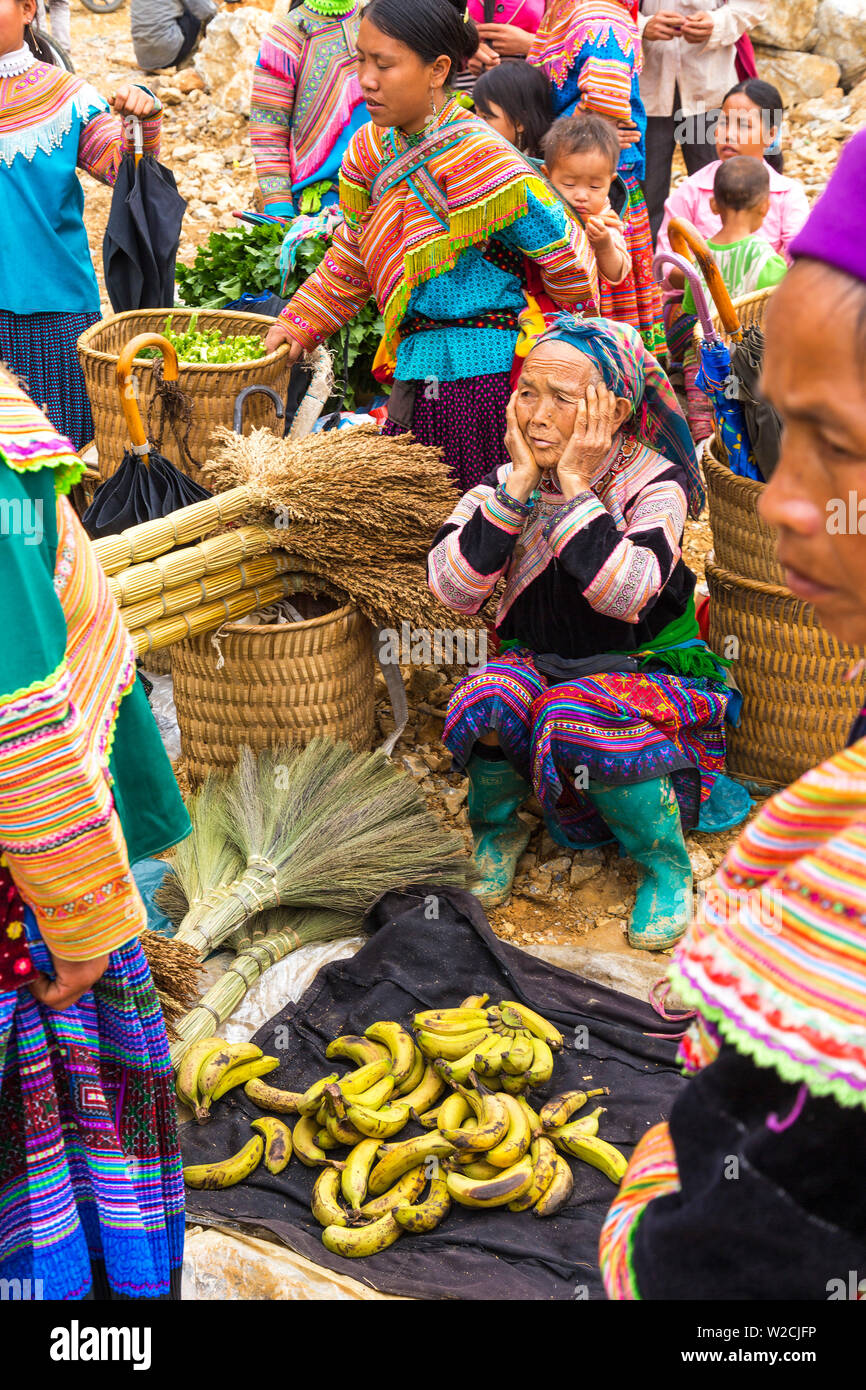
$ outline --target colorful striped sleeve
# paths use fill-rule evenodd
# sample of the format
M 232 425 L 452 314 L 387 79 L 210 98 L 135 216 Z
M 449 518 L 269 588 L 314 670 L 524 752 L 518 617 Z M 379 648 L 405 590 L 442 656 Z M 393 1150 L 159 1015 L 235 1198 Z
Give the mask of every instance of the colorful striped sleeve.
M 308 349 L 327 339 L 353 319 L 370 298 L 372 291 L 358 244 L 358 232 L 344 221 L 336 230 L 330 247 L 320 265 L 299 289 L 283 310 L 280 316 L 290 328 L 293 338 Z
M 300 37 L 292 27 L 276 23 L 264 38 L 254 70 L 250 116 L 250 135 L 257 176 L 266 212 L 280 216 L 293 214 L 291 151 L 292 119 L 296 92 L 297 72 L 301 51 Z
M 679 1190 L 680 1185 L 675 1154 L 667 1123 L 661 1123 L 650 1129 L 640 1140 L 633 1153 L 618 1193 L 609 1210 L 602 1229 L 599 1245 L 599 1261 L 608 1298 L 619 1301 L 639 1300 L 641 1296 L 633 1265 L 632 1254 L 636 1232 L 649 1203 L 658 1198 Z
M 578 86 L 583 98 L 581 106 L 586 112 L 603 117 L 611 121 L 631 121 L 631 91 L 632 63 L 629 59 L 608 54 L 603 55 L 596 53 L 589 56 L 579 72 Z
M 511 497 L 504 489 L 507 468 L 489 476 L 464 495 L 436 538 L 428 559 L 428 576 L 430 588 L 445 605 L 454 611 L 466 614 L 476 614 L 487 600 L 512 559 L 516 543 L 533 508 L 533 503 L 522 503 Z
M 569 216 L 563 204 L 557 199 L 543 201 L 528 189 L 527 194 L 527 212 L 497 235 L 536 263 L 547 293 L 562 308 L 570 308 L 590 298 L 597 299 L 598 283 L 595 257 L 582 226 Z
M 83 127 L 79 139 L 78 166 L 100 181 L 110 186 L 114 185 L 123 155 L 135 151 L 134 122 L 97 109 Z M 143 153 L 159 158 L 161 141 L 162 107 L 155 96 L 156 109 L 151 116 L 141 121 L 143 146 Z M 141 86 L 142 90 L 153 96 L 147 87 Z

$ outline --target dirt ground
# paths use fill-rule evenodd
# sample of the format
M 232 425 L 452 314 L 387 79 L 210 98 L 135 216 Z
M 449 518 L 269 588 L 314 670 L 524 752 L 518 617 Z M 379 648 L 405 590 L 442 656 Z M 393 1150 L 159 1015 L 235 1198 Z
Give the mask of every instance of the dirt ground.
M 496 932 L 516 944 L 576 944 L 629 953 L 625 933 L 636 887 L 636 867 L 612 848 L 569 854 L 554 844 L 544 830 L 537 805 L 530 801 L 522 814 L 533 832 L 510 902 L 490 916 Z M 189 200 L 179 257 L 187 262 L 212 230 L 233 225 L 232 211 L 252 207 L 255 178 L 245 119 L 221 108 L 218 94 L 194 89 L 177 100 L 176 81 L 170 74 L 146 79 L 156 91 L 169 89 L 164 119 L 163 160 L 173 168 L 182 194 Z M 404 672 L 410 692 L 411 720 L 396 753 L 444 819 L 458 826 L 471 844 L 467 818 L 465 778 L 449 772 L 450 760 L 440 744 L 445 705 L 454 682 L 442 671 L 415 668 Z M 812 101 L 794 112 L 785 134 L 787 172 L 802 177 L 814 199 L 829 174 L 844 138 L 866 119 L 866 107 L 843 110 L 848 122 L 839 120 L 840 106 Z M 73 56 L 77 71 L 108 96 L 121 80 L 140 80 L 130 40 L 128 6 L 111 15 L 92 15 L 81 7 L 72 11 Z M 110 203 L 110 192 L 85 176 L 87 228 L 101 281 L 101 243 Z M 714 873 L 733 835 L 695 836 L 688 842 L 697 883 Z M 703 590 L 705 559 L 713 543 L 709 524 L 706 520 L 688 523 L 683 551 Z M 386 704 L 379 705 L 382 733 L 392 727 Z

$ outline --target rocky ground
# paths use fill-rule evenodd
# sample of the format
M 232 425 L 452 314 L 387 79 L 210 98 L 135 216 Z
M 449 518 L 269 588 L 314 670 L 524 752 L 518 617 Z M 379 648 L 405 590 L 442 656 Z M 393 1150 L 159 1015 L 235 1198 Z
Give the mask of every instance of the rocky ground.
M 187 262 L 212 230 L 232 226 L 232 212 L 252 207 L 256 181 L 243 108 L 244 72 L 226 73 L 226 85 L 208 93 L 194 67 L 145 77 L 136 68 L 129 32 L 128 9 L 98 17 L 78 8 L 72 15 L 73 55 L 77 71 L 108 95 L 121 80 L 147 80 L 165 105 L 163 159 L 174 171 L 188 205 L 179 257 Z M 522 813 L 533 834 L 522 861 L 511 901 L 490 916 L 497 933 L 516 944 L 575 944 L 629 953 L 624 934 L 636 887 L 636 869 L 630 861 L 618 858 L 615 848 L 567 853 L 553 843 L 544 830 L 538 805 L 530 801 Z M 396 754 L 443 817 L 460 828 L 471 845 L 466 809 L 466 780 L 449 772 L 450 760 L 440 744 L 445 705 L 454 683 L 444 671 L 406 669 L 412 717 Z M 786 172 L 803 180 L 811 199 L 819 195 L 834 165 L 843 141 L 866 120 L 866 80 L 846 96 L 839 88 L 795 106 L 785 129 Z M 110 202 L 110 191 L 85 178 L 87 226 L 101 283 L 101 242 Z M 715 871 L 730 841 L 731 834 L 695 837 L 688 844 L 697 883 Z M 707 521 L 688 524 L 685 545 L 686 559 L 703 582 L 705 558 L 713 542 Z M 383 733 L 389 728 L 388 706 L 379 706 Z

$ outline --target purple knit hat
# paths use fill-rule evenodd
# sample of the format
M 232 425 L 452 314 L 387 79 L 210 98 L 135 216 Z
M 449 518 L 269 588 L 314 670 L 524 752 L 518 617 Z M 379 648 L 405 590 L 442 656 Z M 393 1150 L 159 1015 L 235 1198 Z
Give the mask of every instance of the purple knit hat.
M 793 258 L 807 257 L 827 264 L 861 281 L 866 282 L 866 238 L 863 231 L 863 208 L 866 203 L 866 130 L 852 137 L 845 147 L 825 190 L 815 205 L 807 221 L 790 246 L 790 253 Z

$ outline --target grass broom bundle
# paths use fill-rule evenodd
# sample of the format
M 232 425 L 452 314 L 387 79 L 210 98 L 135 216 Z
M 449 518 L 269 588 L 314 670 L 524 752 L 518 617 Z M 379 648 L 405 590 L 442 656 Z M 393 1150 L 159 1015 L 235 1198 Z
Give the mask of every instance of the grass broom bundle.
M 170 1038 L 176 1036 L 176 1025 L 189 1009 L 199 992 L 199 978 L 202 968 L 195 951 L 157 933 L 146 929 L 140 936 L 141 944 L 150 969 Z
M 176 926 L 184 920 L 191 924 L 222 900 L 246 863 L 233 837 L 226 833 L 223 806 L 228 778 L 213 771 L 190 800 L 188 807 L 193 832 L 176 846 L 165 878 L 153 897 L 156 904 Z
M 184 1016 L 174 1022 L 176 1039 L 171 1048 L 172 1061 L 176 1069 L 190 1045 L 208 1036 L 236 1010 L 250 988 L 269 968 L 301 946 L 334 940 L 355 934 L 361 927 L 358 916 L 320 909 L 307 911 L 278 908 L 255 919 L 261 928 L 253 937 L 247 950 L 240 953 L 225 972 Z
M 460 835 L 444 831 L 408 774 L 395 768 L 382 753 L 355 754 L 350 746 L 319 737 L 302 749 L 289 749 L 255 755 L 245 748 L 221 804 L 227 835 L 233 834 L 246 860 L 246 869 L 210 911 L 193 913 L 182 923 L 176 939 L 194 947 L 202 955 L 220 945 L 250 917 L 273 906 L 320 907 L 363 915 L 382 894 L 421 883 L 444 887 L 466 885 L 471 867 Z

